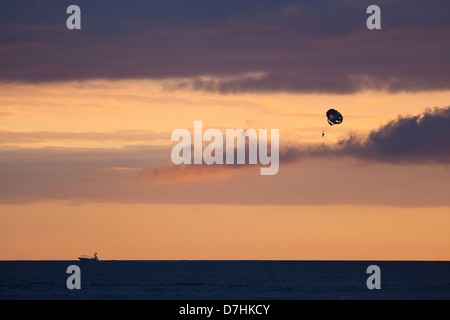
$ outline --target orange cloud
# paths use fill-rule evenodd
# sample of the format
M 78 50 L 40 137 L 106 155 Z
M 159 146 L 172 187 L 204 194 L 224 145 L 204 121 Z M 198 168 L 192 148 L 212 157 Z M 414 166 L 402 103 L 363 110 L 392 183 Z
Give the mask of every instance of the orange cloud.
M 155 167 L 148 166 L 141 169 L 137 174 L 138 178 L 149 178 L 155 183 L 160 184 L 180 182 L 197 181 L 215 180 L 217 181 L 230 180 L 237 166 L 213 165 L 209 166 L 205 165 L 175 165 L 170 161 L 160 166 Z

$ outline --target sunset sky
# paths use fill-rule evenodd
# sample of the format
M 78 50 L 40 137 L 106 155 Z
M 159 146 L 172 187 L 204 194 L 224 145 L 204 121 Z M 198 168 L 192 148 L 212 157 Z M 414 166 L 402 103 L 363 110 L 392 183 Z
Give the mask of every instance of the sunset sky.
M 235 0 L 95 1 L 1 1 L 0 5 L 0 260 L 74 260 L 80 255 L 97 253 L 101 260 L 137 259 L 340 260 L 450 260 L 450 25 L 448 1 L 377 1 L 381 11 L 381 30 L 369 30 L 366 26 L 368 1 L 239 1 Z M 279 129 L 280 170 L 274 176 L 260 176 L 260 165 L 175 165 L 171 163 L 172 132 L 181 127 L 193 132 L 194 121 L 201 121 L 205 129 Z M 66 7 L 76 3 L 81 9 L 81 30 L 68 30 Z M 345 119 L 341 125 L 329 126 L 325 114 L 329 108 L 339 109 Z

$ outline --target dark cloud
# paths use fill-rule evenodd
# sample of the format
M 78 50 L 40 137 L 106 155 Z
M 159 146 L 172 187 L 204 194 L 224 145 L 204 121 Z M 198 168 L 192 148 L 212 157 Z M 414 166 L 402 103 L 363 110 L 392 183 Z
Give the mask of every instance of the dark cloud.
M 294 1 L 290 0 L 270 1 L 205 0 L 193 1 L 172 0 L 168 1 L 80 1 L 77 3 L 82 9 L 82 30 L 70 31 L 66 28 L 66 7 L 72 3 L 68 1 L 3 1 L 0 5 L 0 81 L 52 81 L 103 78 L 117 79 L 128 78 L 181 79 L 170 83 L 170 89 L 182 87 L 223 92 L 264 91 L 325 92 L 347 93 L 369 88 L 394 91 L 446 89 L 450 87 L 448 64 L 450 33 L 450 24 L 447 13 L 448 2 L 439 0 L 427 1 L 377 1 L 382 10 L 382 30 L 370 31 L 366 28 L 366 8 L 373 2 L 365 1 Z M 240 77 L 251 73 L 262 73 L 262 77 Z M 202 75 L 214 76 L 212 80 L 203 80 Z
M 419 115 L 406 117 L 401 117 L 388 123 L 377 130 L 372 131 L 366 138 L 362 140 L 355 136 L 351 136 L 346 139 L 341 141 L 339 145 L 343 152 L 347 153 L 355 157 L 376 161 L 411 163 L 433 162 L 450 164 L 450 150 L 449 146 L 450 136 L 450 107 L 445 108 L 440 108 L 430 109 Z

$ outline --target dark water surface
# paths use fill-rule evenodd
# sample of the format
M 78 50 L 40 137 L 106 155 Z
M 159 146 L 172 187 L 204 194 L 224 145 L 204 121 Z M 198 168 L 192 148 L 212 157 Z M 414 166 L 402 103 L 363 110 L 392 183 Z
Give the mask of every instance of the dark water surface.
M 269 300 L 374 299 L 446 299 L 450 299 L 450 262 L 424 261 L 101 261 L 97 263 L 74 261 L 0 261 L 0 300 L 19 299 L 47 300 L 54 299 L 101 299 L 130 300 L 145 299 L 168 300 Z M 366 272 L 369 265 L 378 265 L 381 271 L 381 289 L 368 290 L 366 283 L 369 276 Z M 68 290 L 66 281 L 71 274 L 65 272 L 70 265 L 80 266 L 81 276 L 81 289 Z

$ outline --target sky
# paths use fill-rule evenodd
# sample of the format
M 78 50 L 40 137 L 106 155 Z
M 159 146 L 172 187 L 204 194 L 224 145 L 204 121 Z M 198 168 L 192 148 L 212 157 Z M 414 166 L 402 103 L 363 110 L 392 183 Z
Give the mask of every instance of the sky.
M 450 260 L 450 125 L 450 24 L 448 17 L 449 1 L 377 1 L 381 11 L 381 29 L 369 30 L 366 26 L 368 1 L 179 1 L 42 1 L 5 1 L 0 6 L 0 260 L 73 260 L 83 254 L 97 253 L 101 260 L 212 260 Z M 178 128 L 194 132 L 194 121 L 202 121 L 203 130 L 217 129 L 224 133 L 229 129 L 279 129 L 279 171 L 274 175 L 260 175 L 262 164 L 176 165 L 171 162 L 172 132 Z M 66 8 L 73 3 L 81 8 L 81 29 L 68 30 Z M 330 107 L 339 110 L 345 119 L 340 125 L 329 126 L 325 114 Z

